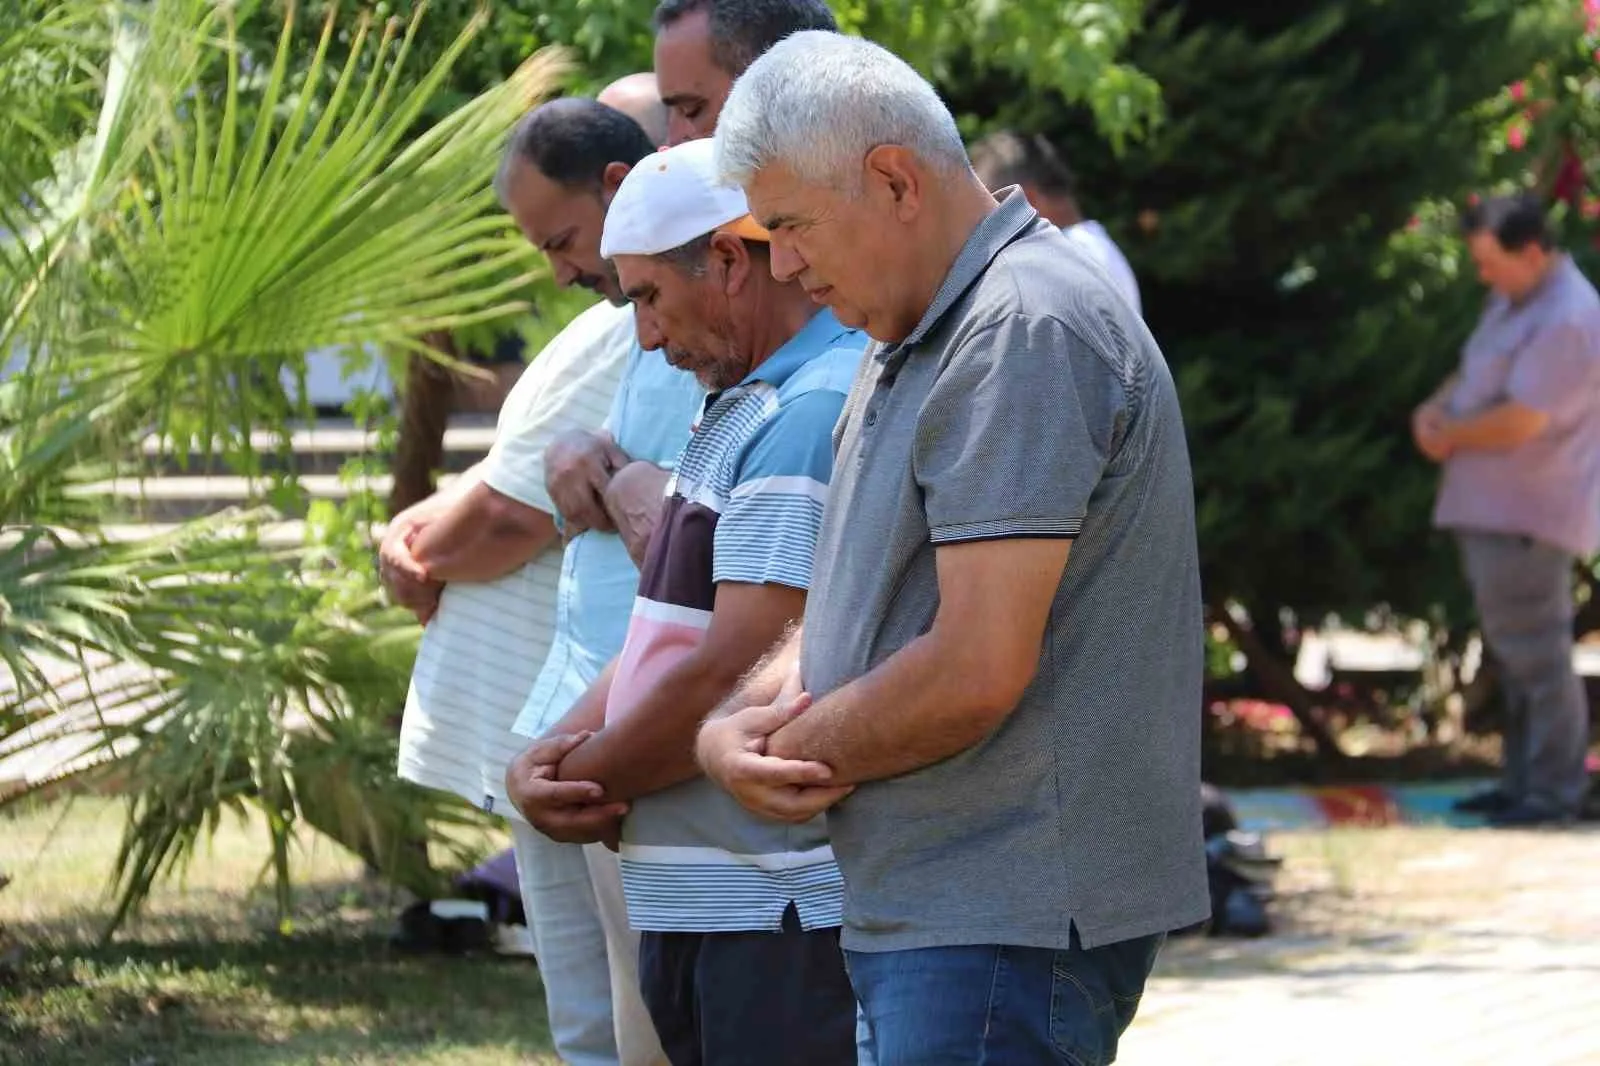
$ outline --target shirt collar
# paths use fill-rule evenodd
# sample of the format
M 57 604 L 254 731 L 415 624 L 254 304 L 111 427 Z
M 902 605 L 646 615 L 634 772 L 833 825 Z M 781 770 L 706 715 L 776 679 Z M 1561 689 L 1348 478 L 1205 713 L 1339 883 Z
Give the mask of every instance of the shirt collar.
M 999 206 L 976 226 L 967 239 L 918 324 L 901 342 L 882 346 L 878 353 L 879 358 L 886 358 L 899 350 L 920 342 L 940 321 L 966 291 L 984 272 L 995 257 L 1019 235 L 1041 217 L 1028 202 L 1019 186 L 1012 186 L 995 194 Z
M 820 308 L 800 330 L 743 379 L 741 385 L 747 386 L 757 382 L 763 382 L 780 388 L 791 375 L 816 356 L 831 347 L 833 342 L 851 331 L 839 323 L 830 309 Z

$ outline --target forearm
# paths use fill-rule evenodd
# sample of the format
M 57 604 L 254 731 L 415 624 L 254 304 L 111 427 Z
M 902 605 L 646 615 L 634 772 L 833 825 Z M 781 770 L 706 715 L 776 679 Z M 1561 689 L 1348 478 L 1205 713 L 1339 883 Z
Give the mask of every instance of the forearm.
M 825 697 L 770 737 L 767 752 L 779 758 L 824 762 L 834 770 L 833 783 L 845 785 L 897 776 L 941 761 L 979 742 L 1001 722 L 1016 702 L 1008 696 L 997 696 L 986 680 L 984 667 L 931 633 L 911 642 L 869 673 Z
M 604 727 L 605 711 L 616 667 L 617 660 L 613 659 L 584 693 L 555 725 L 546 730 L 544 735 L 548 737 L 577 734 L 583 732 L 597 732 Z
M 1478 450 L 1504 450 L 1521 446 L 1534 438 L 1543 428 L 1543 416 L 1516 402 L 1505 402 L 1466 418 L 1446 420 L 1442 431 L 1445 438 L 1453 449 Z
M 412 556 L 426 569 L 431 580 L 447 582 L 482 582 L 502 577 L 530 561 L 557 541 L 557 532 L 553 520 L 544 513 L 505 499 L 496 499 L 493 489 L 475 484 L 423 528 L 411 545 Z
M 799 662 L 803 628 L 796 623 L 788 629 L 780 640 L 741 680 L 738 686 L 707 716 L 707 720 L 725 717 L 749 707 L 770 705 L 778 700 L 784 692 L 786 686 L 798 689 Z
M 559 779 L 596 781 L 603 786 L 607 800 L 624 801 L 654 792 L 700 775 L 693 751 L 696 734 L 703 719 L 725 699 L 738 682 L 738 676 L 710 655 L 692 654 L 664 674 L 641 703 L 622 720 L 607 725 L 564 759 L 559 768 Z

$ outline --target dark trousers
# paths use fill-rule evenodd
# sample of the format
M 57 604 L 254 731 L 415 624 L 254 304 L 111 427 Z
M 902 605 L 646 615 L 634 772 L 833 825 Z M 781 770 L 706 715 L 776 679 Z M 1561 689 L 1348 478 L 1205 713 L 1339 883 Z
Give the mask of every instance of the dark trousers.
M 855 1066 L 857 1009 L 839 946 L 839 929 L 802 931 L 793 905 L 785 913 L 781 931 L 724 933 L 640 933 L 639 977 L 642 994 L 665 1052 L 673 1066 Z
M 1501 666 L 1507 714 L 1504 736 L 1503 790 L 1516 801 L 1553 814 L 1577 815 L 1588 787 L 1585 760 L 1589 734 L 1588 701 L 1573 665 L 1573 557 L 1563 550 L 1524 537 L 1464 531 L 1458 535 L 1463 562 L 1477 608 L 1484 639 Z
M 883 952 L 849 952 L 846 960 L 863 1011 L 862 1066 L 1105 1066 L 1115 1061 L 1120 1036 L 1134 1018 L 1148 975 L 1165 937 L 1157 935 L 1086 949 L 1076 944 L 1064 950 L 996 945 L 958 946 Z

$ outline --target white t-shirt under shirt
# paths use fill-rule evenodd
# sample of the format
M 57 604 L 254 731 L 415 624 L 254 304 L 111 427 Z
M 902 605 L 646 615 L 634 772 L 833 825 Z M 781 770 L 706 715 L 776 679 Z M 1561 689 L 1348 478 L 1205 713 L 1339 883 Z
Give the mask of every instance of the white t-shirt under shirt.
M 503 792 L 506 766 L 528 743 L 510 730 L 545 659 L 552 639 L 562 552 L 557 544 L 510 574 L 488 583 L 447 583 L 436 614 L 424 629 L 409 689 L 400 738 L 399 775 L 408 781 L 453 793 L 482 808 L 516 818 Z M 549 514 L 555 511 L 544 486 L 543 451 L 556 435 L 572 429 L 595 431 L 602 427 L 634 340 L 634 313 L 603 301 L 576 317 L 527 367 L 501 407 L 494 444 L 478 470 L 485 484 L 503 495 Z
M 1085 220 L 1061 229 L 1064 235 L 1106 271 L 1117 288 L 1131 304 L 1135 311 L 1142 315 L 1140 292 L 1133 270 L 1125 257 L 1101 224 L 1093 220 Z

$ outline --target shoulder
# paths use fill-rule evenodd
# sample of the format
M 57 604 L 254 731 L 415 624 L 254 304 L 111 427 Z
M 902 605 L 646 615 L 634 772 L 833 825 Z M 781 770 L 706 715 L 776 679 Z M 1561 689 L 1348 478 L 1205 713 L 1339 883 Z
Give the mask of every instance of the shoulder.
M 830 341 L 828 346 L 796 370 L 778 391 L 779 403 L 785 404 L 808 394 L 819 391 L 845 394 L 849 392 L 858 372 L 865 352 L 867 339 L 864 333 L 847 329 Z

